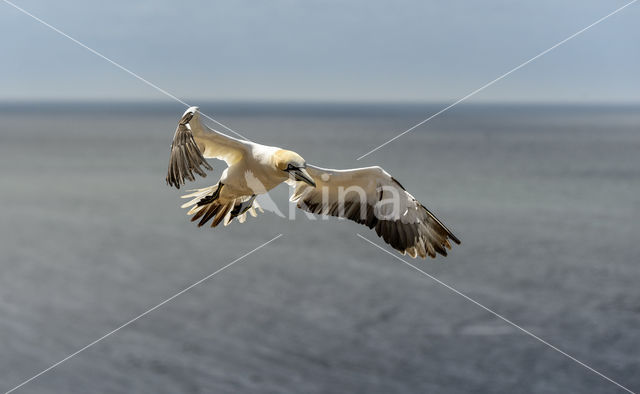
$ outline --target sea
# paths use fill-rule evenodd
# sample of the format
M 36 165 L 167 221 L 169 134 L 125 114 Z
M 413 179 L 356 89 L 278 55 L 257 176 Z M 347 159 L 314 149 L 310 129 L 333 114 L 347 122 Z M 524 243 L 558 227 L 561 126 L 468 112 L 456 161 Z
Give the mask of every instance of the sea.
M 281 214 L 270 210 L 246 221 L 215 229 L 193 225 L 180 207 L 182 191 L 165 185 L 171 139 L 184 107 L 170 102 L 4 102 L 0 106 L 0 389 L 3 393 L 38 375 L 15 391 L 27 393 L 616 393 L 640 390 L 640 106 L 605 104 L 460 104 L 359 160 L 363 155 L 443 108 L 443 104 L 202 102 L 200 110 L 225 126 L 204 120 L 222 132 L 294 150 L 314 165 L 337 169 L 381 165 L 463 241 L 445 257 L 423 260 L 398 255 L 366 227 L 340 219 L 316 220 L 288 205 L 286 184 L 269 193 Z M 215 170 L 186 189 L 215 184 L 226 164 L 210 159 Z

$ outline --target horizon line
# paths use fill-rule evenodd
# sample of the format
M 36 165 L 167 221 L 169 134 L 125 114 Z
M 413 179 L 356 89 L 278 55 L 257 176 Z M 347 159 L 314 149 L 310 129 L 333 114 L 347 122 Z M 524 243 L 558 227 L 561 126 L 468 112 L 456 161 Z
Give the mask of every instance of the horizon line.
M 393 106 L 406 105 L 410 106 L 429 105 L 441 105 L 450 101 L 445 99 L 439 100 L 376 100 L 364 99 L 358 100 L 352 99 L 247 99 L 188 99 L 188 102 L 209 104 L 236 105 L 388 105 Z M 39 105 L 72 104 L 91 105 L 146 104 L 174 106 L 183 106 L 181 104 L 161 99 L 149 98 L 79 98 L 0 98 L 0 106 L 34 104 Z M 520 105 L 543 106 L 547 105 L 560 106 L 640 106 L 640 99 L 636 101 L 632 100 L 491 100 L 469 101 L 460 106 L 511 105 L 516 106 Z

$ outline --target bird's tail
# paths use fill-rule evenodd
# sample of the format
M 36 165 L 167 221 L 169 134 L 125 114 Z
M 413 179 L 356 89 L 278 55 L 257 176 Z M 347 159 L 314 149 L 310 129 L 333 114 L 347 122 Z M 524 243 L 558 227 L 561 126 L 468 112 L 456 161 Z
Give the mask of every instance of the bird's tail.
M 194 215 L 191 219 L 192 222 L 200 219 L 198 226 L 202 226 L 212 219 L 211 227 L 215 227 L 222 222 L 226 227 L 235 217 L 241 224 L 245 221 L 248 213 L 255 218 L 257 215 L 256 209 L 264 212 L 257 202 L 254 196 L 244 196 L 229 200 L 221 200 L 219 197 L 220 188 L 218 184 L 212 186 L 200 189 L 191 190 L 192 193 L 182 196 L 182 198 L 191 198 L 193 199 L 181 206 L 183 208 L 191 207 L 187 214 Z

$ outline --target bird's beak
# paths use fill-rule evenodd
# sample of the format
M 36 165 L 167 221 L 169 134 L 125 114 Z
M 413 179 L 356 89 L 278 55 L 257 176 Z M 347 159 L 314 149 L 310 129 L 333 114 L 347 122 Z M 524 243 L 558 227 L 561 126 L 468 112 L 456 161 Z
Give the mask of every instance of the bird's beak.
M 301 168 L 300 168 L 290 171 L 290 173 L 296 181 L 301 181 L 306 183 L 314 187 L 316 187 L 316 183 L 306 170 L 307 169 Z

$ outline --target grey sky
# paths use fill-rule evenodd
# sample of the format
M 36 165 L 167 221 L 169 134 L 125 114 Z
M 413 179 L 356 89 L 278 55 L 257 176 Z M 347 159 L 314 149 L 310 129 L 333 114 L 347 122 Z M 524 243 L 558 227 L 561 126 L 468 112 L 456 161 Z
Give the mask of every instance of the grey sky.
M 184 100 L 311 100 L 439 101 L 459 98 L 626 3 L 618 0 L 528 1 L 498 0 L 475 1 L 447 0 L 415 1 L 132 1 L 86 2 L 30 0 L 14 0 L 15 3 Z M 474 97 L 472 101 L 640 101 L 640 1 Z M 57 99 L 165 99 L 161 94 L 0 1 L 0 46 L 2 50 L 0 100 Z

